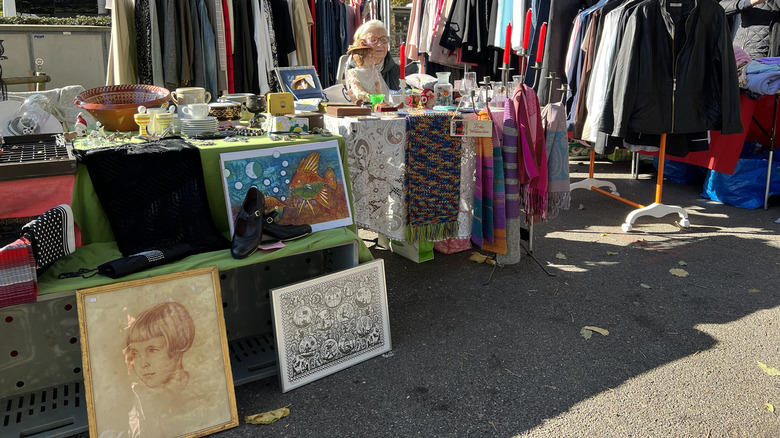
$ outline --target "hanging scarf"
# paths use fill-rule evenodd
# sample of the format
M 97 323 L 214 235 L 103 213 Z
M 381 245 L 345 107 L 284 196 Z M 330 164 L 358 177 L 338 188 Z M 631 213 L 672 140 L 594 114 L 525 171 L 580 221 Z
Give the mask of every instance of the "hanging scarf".
M 546 105 L 542 111 L 542 119 L 545 132 L 545 140 L 547 152 L 548 186 L 548 220 L 553 219 L 562 210 L 568 210 L 570 206 L 570 187 L 567 132 L 565 111 L 561 103 L 556 102 Z
M 492 139 L 480 137 L 476 139 L 476 164 L 475 179 L 474 202 L 474 215 L 472 227 L 472 241 L 477 245 L 482 247 L 485 242 L 494 243 L 493 228 L 493 187 L 494 171 L 493 166 L 494 162 L 493 157 L 493 152 Z
M 526 224 L 532 224 L 547 220 L 547 157 L 540 115 L 538 99 L 534 90 L 526 85 L 516 88 L 512 101 L 517 117 L 517 123 L 519 127 L 519 142 L 521 146 L 519 151 L 518 162 L 519 168 L 524 170 L 519 173 L 519 179 L 523 187 L 522 198 Z
M 492 144 L 493 168 L 493 221 L 492 232 L 493 240 L 491 243 L 485 242 L 482 246 L 482 250 L 503 254 L 507 254 L 507 215 L 505 193 L 504 165 L 501 142 L 502 136 L 493 123 L 493 116 L 489 109 L 480 111 L 479 120 L 484 120 L 491 121 L 493 128 L 493 134 L 490 140 Z

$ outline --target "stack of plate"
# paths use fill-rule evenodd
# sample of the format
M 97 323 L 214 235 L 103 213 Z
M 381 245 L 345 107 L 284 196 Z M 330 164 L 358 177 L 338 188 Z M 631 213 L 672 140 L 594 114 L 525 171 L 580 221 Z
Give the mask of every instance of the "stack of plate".
M 181 127 L 181 133 L 188 136 L 196 136 L 211 132 L 217 132 L 218 121 L 216 117 L 210 116 L 200 119 L 180 119 Z

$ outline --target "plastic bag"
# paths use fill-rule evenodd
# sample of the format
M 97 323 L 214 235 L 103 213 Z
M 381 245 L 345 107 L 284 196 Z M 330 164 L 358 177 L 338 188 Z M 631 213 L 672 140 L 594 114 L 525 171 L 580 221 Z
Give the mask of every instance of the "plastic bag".
M 730 175 L 710 170 L 707 175 L 702 196 L 709 199 L 742 208 L 753 209 L 763 207 L 766 185 L 768 160 L 759 158 L 739 158 L 734 173 Z M 773 160 L 769 195 L 780 194 L 780 162 Z

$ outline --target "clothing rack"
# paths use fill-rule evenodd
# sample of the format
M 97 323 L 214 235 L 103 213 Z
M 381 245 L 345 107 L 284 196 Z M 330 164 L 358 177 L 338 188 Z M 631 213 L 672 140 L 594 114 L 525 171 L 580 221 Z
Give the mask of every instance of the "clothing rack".
M 590 155 L 589 178 L 570 185 L 570 190 L 585 189 L 595 191 L 637 208 L 629 213 L 621 227 L 624 232 L 632 231 L 635 220 L 640 217 L 649 216 L 660 218 L 676 212 L 681 219 L 677 222 L 681 228 L 689 228 L 690 224 L 687 213 L 682 207 L 662 204 L 662 193 L 663 187 L 666 139 L 665 132 L 660 139 L 655 197 L 655 202 L 647 206 L 637 203 L 621 197 L 613 183 L 594 179 L 595 151 L 591 150 Z M 609 192 L 600 187 L 610 187 Z M 632 160 L 632 176 L 635 165 Z

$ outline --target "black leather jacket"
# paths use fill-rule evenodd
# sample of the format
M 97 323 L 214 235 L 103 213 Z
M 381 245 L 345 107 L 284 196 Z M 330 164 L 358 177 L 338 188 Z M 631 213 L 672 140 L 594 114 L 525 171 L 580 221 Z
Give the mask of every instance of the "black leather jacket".
M 606 104 L 600 130 L 616 137 L 626 137 L 627 132 L 654 134 L 673 133 L 688 133 L 717 130 L 725 134 L 742 132 L 738 83 L 732 43 L 723 9 L 713 0 L 649 0 L 638 5 L 628 20 L 622 42 L 616 57 L 614 72 L 609 81 Z

